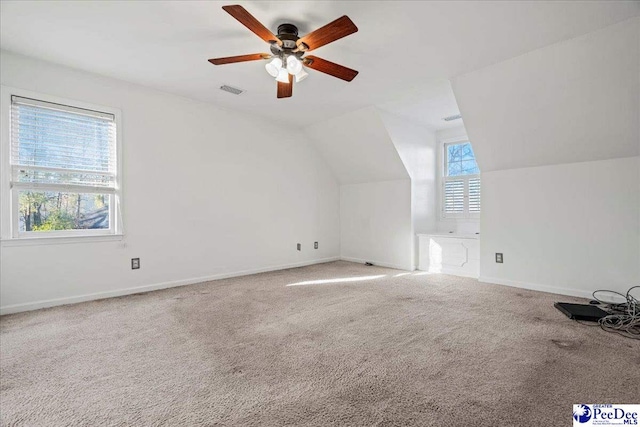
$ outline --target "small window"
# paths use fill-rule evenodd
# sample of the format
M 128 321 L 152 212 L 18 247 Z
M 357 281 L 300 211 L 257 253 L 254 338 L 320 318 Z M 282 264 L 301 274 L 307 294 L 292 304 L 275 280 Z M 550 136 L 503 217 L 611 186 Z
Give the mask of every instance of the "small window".
M 116 234 L 116 217 L 119 187 L 117 169 L 116 119 L 114 114 L 11 95 L 10 164 L 10 175 L 11 225 L 13 237 L 74 236 Z
M 442 200 L 442 212 L 444 218 L 469 218 L 478 217 L 481 209 L 481 196 L 480 173 L 471 144 L 467 142 L 449 143 L 444 145 L 444 164 Z

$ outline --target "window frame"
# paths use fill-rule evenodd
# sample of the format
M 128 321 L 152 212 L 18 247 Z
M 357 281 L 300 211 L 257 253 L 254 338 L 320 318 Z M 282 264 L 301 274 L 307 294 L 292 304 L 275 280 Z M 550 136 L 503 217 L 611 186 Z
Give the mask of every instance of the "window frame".
M 119 240 L 123 238 L 122 209 L 123 187 L 122 173 L 123 169 L 122 158 L 122 115 L 120 109 L 21 89 L 7 86 L 0 86 L 0 126 L 2 130 L 0 137 L 0 168 L 2 172 L 0 176 L 0 212 L 2 219 L 0 226 L 0 239 L 3 245 L 21 243 L 67 243 L 108 240 Z M 110 228 L 105 230 L 96 229 L 86 230 L 54 230 L 43 232 L 20 232 L 17 210 L 18 202 L 18 191 L 10 188 L 12 169 L 10 156 L 11 150 L 11 116 L 12 96 L 21 97 L 83 109 L 106 113 L 113 115 L 116 128 L 115 154 L 116 162 L 116 185 L 115 192 L 109 195 L 109 222 Z M 81 187 L 77 192 L 82 193 Z
M 440 216 L 441 220 L 453 220 L 457 219 L 470 220 L 479 220 L 482 210 L 482 190 L 480 190 L 480 211 L 476 212 L 469 212 L 469 181 L 476 179 L 480 179 L 480 188 L 482 188 L 482 183 L 481 174 L 461 175 L 450 177 L 446 175 L 448 168 L 448 146 L 471 143 L 466 136 L 464 137 L 459 137 L 446 140 L 440 142 L 440 147 L 439 154 L 442 160 L 439 162 L 440 172 L 438 175 L 439 181 L 439 194 Z M 462 212 L 449 213 L 445 212 L 445 186 L 448 181 L 460 181 L 461 179 L 464 183 L 464 208 Z

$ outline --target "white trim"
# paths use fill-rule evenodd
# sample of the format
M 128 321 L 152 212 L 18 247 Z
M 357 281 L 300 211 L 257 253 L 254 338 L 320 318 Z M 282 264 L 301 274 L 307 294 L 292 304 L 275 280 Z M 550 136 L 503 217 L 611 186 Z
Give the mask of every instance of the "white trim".
M 24 246 L 37 245 L 49 245 L 64 244 L 85 243 L 106 242 L 113 241 L 120 241 L 124 239 L 124 234 L 98 234 L 92 235 L 84 234 L 80 236 L 66 235 L 50 235 L 33 237 L 33 235 L 29 233 L 28 237 L 24 237 L 17 239 L 6 239 L 0 240 L 0 246 L 3 247 Z
M 288 264 L 214 275 L 194 278 L 171 281 L 154 284 L 135 287 L 69 297 L 31 302 L 0 307 L 0 315 L 22 312 L 63 305 L 115 297 L 170 288 L 223 279 L 251 275 L 261 273 L 324 263 L 336 261 L 340 260 L 340 256 Z
M 74 184 L 57 184 L 47 183 L 15 182 L 11 185 L 11 189 L 22 190 L 43 191 L 54 192 L 90 194 L 114 194 L 117 190 L 112 187 L 86 186 Z
M 24 97 L 51 103 L 64 105 L 104 113 L 109 113 L 116 117 L 121 113 L 120 109 L 102 105 L 93 104 L 82 101 L 32 91 L 23 89 L 16 87 L 12 87 L 3 85 L 1 88 L 3 90 L 3 94 L 9 95 L 8 102 L 9 109 L 11 104 L 11 95 L 15 95 L 19 97 Z
M 89 117 L 100 118 L 106 120 L 115 120 L 115 114 L 99 110 L 83 108 L 79 108 L 72 105 L 66 105 L 69 103 L 61 104 L 60 102 L 48 101 L 16 95 L 11 95 L 11 101 L 12 105 L 14 104 L 38 107 L 59 111 L 68 112 Z
M 495 284 L 519 288 L 543 292 L 561 295 L 593 299 L 592 292 L 584 290 L 569 288 L 561 288 L 553 286 L 512 280 L 507 280 L 503 279 L 480 276 L 477 281 L 484 283 Z
M 423 271 L 427 271 L 433 274 L 443 274 L 462 277 L 470 278 L 474 279 L 479 280 L 479 276 L 477 274 L 467 273 L 466 273 L 460 269 L 445 267 L 441 267 L 440 271 L 434 272 L 431 271 L 427 269 L 428 270 L 420 270 Z
M 362 259 L 350 257 L 340 256 L 340 260 L 357 263 L 363 264 L 367 262 L 371 263 L 375 266 L 377 266 L 395 269 L 406 271 L 412 271 L 416 269 L 412 267 L 411 265 L 408 269 L 406 265 L 402 266 L 397 264 L 393 264 L 385 262 L 368 259 Z
M 12 167 L 14 174 L 16 170 L 28 169 L 41 171 L 62 172 L 69 172 L 87 174 L 115 177 L 116 173 L 113 172 L 95 171 L 79 169 L 69 169 L 53 167 L 35 166 L 29 165 L 13 164 Z
M 11 88 L 0 86 L 0 128 L 2 132 L 0 136 L 0 217 L 0 238 L 10 238 L 13 234 L 13 221 L 10 206 L 12 205 L 10 188 L 11 176 L 10 157 L 11 149 L 10 145 L 11 101 Z

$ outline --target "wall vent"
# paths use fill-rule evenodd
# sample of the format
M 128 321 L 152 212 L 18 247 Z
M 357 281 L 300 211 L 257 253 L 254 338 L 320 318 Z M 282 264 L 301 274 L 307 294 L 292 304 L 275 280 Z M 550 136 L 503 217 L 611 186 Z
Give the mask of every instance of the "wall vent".
M 462 118 L 461 114 L 456 114 L 458 115 L 449 116 L 442 119 L 445 121 L 451 121 L 455 120 L 460 119 Z
M 231 93 L 235 95 L 239 95 L 243 93 L 244 91 L 244 90 L 236 88 L 227 85 L 223 85 L 219 88 L 222 90 Z

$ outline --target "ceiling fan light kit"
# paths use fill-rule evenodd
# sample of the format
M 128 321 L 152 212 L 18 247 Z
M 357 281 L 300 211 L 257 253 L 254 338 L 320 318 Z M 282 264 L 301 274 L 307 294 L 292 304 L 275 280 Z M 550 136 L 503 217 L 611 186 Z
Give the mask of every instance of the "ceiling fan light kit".
M 284 83 L 288 83 L 289 81 L 289 74 L 285 68 L 280 68 L 276 77 L 276 81 L 279 82 Z
M 295 75 L 301 71 L 302 69 L 302 65 L 301 61 L 297 59 L 294 55 L 291 55 L 284 59 L 286 59 L 286 68 L 289 73 L 290 74 Z
M 296 83 L 298 83 L 300 82 L 309 76 L 309 75 L 304 69 L 300 69 L 302 70 L 295 75 L 296 79 Z
M 279 58 L 274 58 L 274 59 L 266 64 L 265 67 L 268 73 L 274 78 L 278 76 L 279 72 L 282 67 L 282 60 Z
M 277 36 L 272 33 L 240 5 L 231 5 L 221 7 L 229 14 L 270 45 L 271 54 L 261 53 L 209 59 L 210 64 L 218 65 L 257 60 L 270 60 L 265 66 L 266 71 L 277 81 L 277 98 L 291 97 L 293 92 L 293 79 L 298 83 L 308 77 L 305 66 L 349 82 L 354 79 L 358 72 L 338 64 L 313 56 L 302 57 L 307 52 L 359 31 L 347 16 L 343 16 L 324 26 L 300 38 L 298 34 L 298 29 L 295 25 L 288 23 L 278 25 Z

